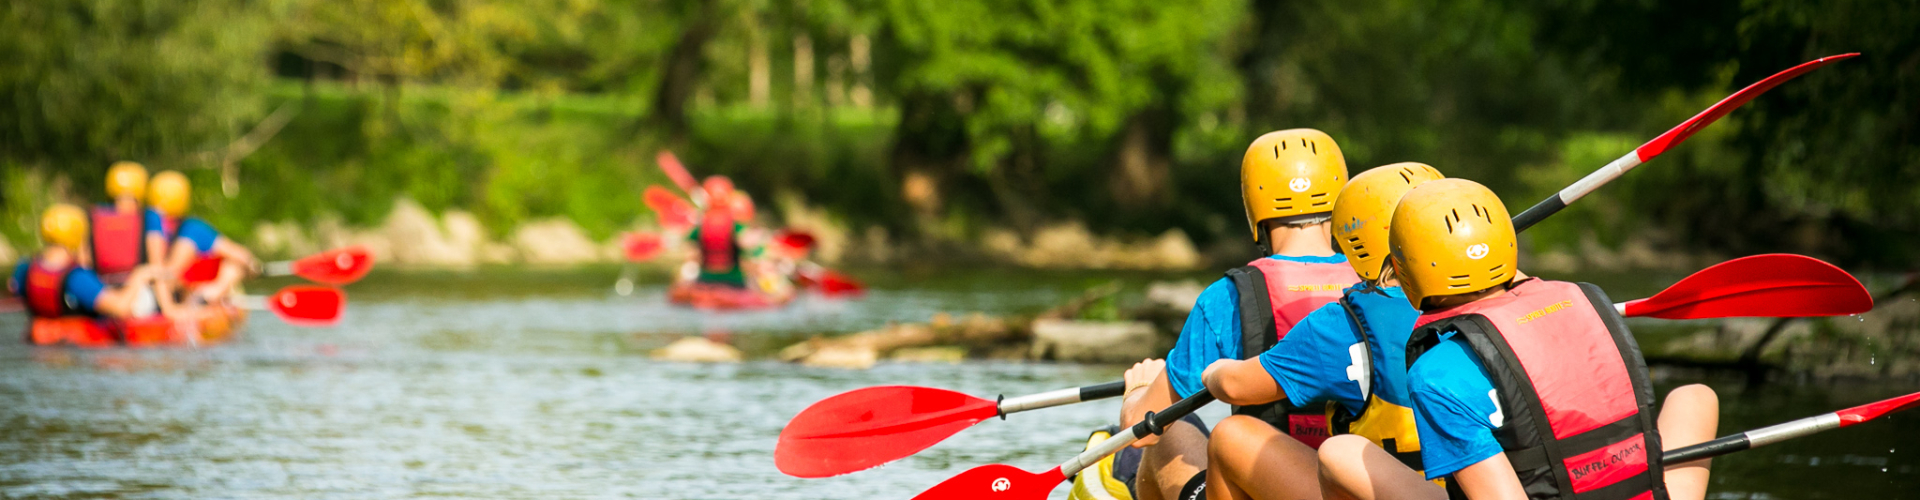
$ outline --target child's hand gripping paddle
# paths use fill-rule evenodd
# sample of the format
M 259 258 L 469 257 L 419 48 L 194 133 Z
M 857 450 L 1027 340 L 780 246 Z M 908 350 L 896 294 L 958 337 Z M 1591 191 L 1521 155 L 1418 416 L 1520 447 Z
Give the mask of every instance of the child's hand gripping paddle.
M 826 477 L 868 469 L 911 455 L 985 419 L 1021 411 L 1119 396 L 1123 382 L 1117 382 L 1006 399 L 998 403 L 943 389 L 902 386 L 861 388 L 821 400 L 795 416 L 780 436 L 775 452 L 776 467 L 795 477 Z M 1673 319 L 1704 319 L 1734 317 L 1773 317 L 1854 314 L 1872 309 L 1872 298 L 1855 278 L 1822 261 L 1804 256 L 1775 254 L 1734 259 L 1694 273 L 1652 297 L 1616 304 L 1625 316 Z

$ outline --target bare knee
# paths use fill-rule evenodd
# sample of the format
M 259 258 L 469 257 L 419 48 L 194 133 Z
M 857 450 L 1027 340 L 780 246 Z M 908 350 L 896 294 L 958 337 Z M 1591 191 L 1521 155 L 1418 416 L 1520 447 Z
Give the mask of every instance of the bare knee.
M 1213 430 L 1213 439 L 1209 439 L 1208 447 L 1210 456 L 1216 456 L 1237 440 L 1243 440 L 1253 436 L 1258 436 L 1266 434 L 1271 425 L 1259 419 L 1244 415 L 1232 415 L 1216 424 Z
M 1318 451 L 1320 467 L 1319 471 L 1323 486 L 1331 487 L 1331 491 L 1344 491 L 1350 489 L 1342 486 L 1343 480 L 1352 475 L 1355 470 L 1364 468 L 1364 455 L 1366 448 L 1374 444 L 1359 435 L 1345 434 L 1332 437 L 1322 443 Z
M 1716 392 L 1711 388 L 1702 384 L 1689 384 L 1675 389 L 1669 392 L 1666 401 L 1667 407 L 1681 406 L 1693 411 L 1710 410 L 1717 414 L 1719 404 Z

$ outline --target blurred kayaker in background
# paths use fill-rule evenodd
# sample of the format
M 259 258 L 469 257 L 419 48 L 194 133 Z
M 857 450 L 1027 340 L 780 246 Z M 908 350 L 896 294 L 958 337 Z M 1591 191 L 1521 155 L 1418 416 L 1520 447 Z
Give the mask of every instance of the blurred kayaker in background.
M 152 316 L 158 313 L 153 298 L 143 298 L 141 293 L 156 280 L 149 267 L 138 266 L 126 272 L 117 286 L 104 283 L 95 272 L 81 265 L 80 256 L 88 241 L 87 213 L 75 205 L 57 204 L 48 208 L 41 217 L 40 231 L 45 247 L 15 267 L 8 282 L 9 291 L 22 298 L 30 318 L 28 341 L 40 344 L 67 342 L 88 345 L 108 344 L 116 341 L 102 320 Z M 167 303 L 166 297 L 156 297 L 160 303 Z
M 1711 440 L 1717 430 L 1718 402 L 1712 389 L 1694 383 L 1669 392 L 1657 416 L 1645 363 L 1631 333 L 1607 296 L 1593 285 L 1526 278 L 1518 274 L 1516 233 L 1502 202 L 1487 188 L 1471 181 L 1451 179 L 1425 183 L 1409 192 L 1397 206 L 1390 226 L 1391 262 L 1409 304 L 1423 311 L 1407 343 L 1408 375 L 1424 475 L 1360 436 L 1337 436 L 1320 448 L 1322 477 L 1331 498 L 1605 499 L 1662 498 L 1697 500 L 1705 496 L 1711 460 L 1664 465 L 1660 452 Z M 1444 488 L 1427 480 L 1446 478 Z
M 1332 214 L 1333 238 L 1362 282 L 1343 291 L 1341 299 L 1313 311 L 1272 348 L 1249 359 L 1216 361 L 1202 376 L 1208 391 L 1225 403 L 1254 406 L 1282 400 L 1299 409 L 1334 404 L 1330 420 L 1332 434 L 1353 434 L 1365 438 L 1414 470 L 1420 470 L 1420 441 L 1414 424 L 1404 359 L 1406 342 L 1420 311 L 1411 307 L 1397 281 L 1385 268 L 1388 252 L 1388 223 L 1400 198 L 1414 187 L 1443 177 L 1435 168 L 1420 163 L 1400 163 L 1372 169 L 1355 176 L 1341 191 Z M 1218 496 L 1261 499 L 1320 498 L 1319 459 L 1314 449 L 1277 428 L 1248 415 L 1232 415 L 1218 424 L 1209 443 L 1208 489 Z
M 248 249 L 226 237 L 202 219 L 188 216 L 191 188 L 189 180 L 178 171 L 164 171 L 154 176 L 147 189 L 151 203 L 157 211 L 147 225 L 148 235 L 166 243 L 167 247 L 161 275 L 172 285 L 187 294 L 181 301 L 205 304 L 222 304 L 242 279 L 257 272 L 261 264 Z
M 698 253 L 695 263 L 698 271 L 693 280 L 698 283 L 746 288 L 747 280 L 743 264 L 746 256 L 741 239 L 747 227 L 737 216 L 733 201 L 735 192 L 730 179 L 718 175 L 708 177 L 702 185 L 708 204 L 700 222 L 688 235 L 688 239 L 694 243 Z
M 1136 424 L 1150 411 L 1158 411 L 1205 388 L 1201 380 L 1204 369 L 1215 361 L 1247 358 L 1260 354 L 1280 340 L 1280 336 L 1313 310 L 1339 298 L 1341 290 L 1359 281 L 1346 258 L 1332 249 L 1329 221 L 1337 196 L 1349 177 L 1343 155 L 1333 139 L 1317 129 L 1290 129 L 1261 135 L 1247 149 L 1240 169 L 1243 204 L 1256 247 L 1264 257 L 1232 270 L 1202 291 L 1160 373 L 1150 385 L 1131 387 L 1122 404 L 1121 428 Z M 1149 436 L 1133 444 L 1141 452 L 1123 452 L 1112 458 L 1121 462 L 1101 470 L 1138 471 L 1137 477 L 1121 478 L 1140 499 L 1185 499 L 1201 495 L 1206 481 L 1208 430 L 1199 418 L 1189 415 L 1158 436 Z M 1327 434 L 1324 408 L 1294 410 L 1276 404 L 1234 408 L 1235 414 L 1251 415 L 1314 445 Z
M 110 166 L 106 178 L 106 191 L 111 199 L 108 203 L 95 206 L 88 212 L 90 245 L 78 248 L 82 265 L 92 270 L 106 284 L 121 284 L 138 267 L 163 262 L 167 249 L 166 241 L 154 232 L 160 218 L 157 212 L 145 204 L 149 179 L 148 171 L 140 163 L 121 161 Z M 170 283 L 162 280 L 153 282 L 151 290 L 141 291 L 155 297 L 171 295 Z M 165 313 L 172 313 L 170 302 L 147 300 Z

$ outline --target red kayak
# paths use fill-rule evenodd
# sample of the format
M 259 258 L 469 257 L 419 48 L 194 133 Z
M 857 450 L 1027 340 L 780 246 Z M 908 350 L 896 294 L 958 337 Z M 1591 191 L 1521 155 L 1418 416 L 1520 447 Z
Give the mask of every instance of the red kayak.
M 742 310 L 775 308 L 783 306 L 792 299 L 792 295 L 777 297 L 764 294 L 749 288 L 741 288 L 724 285 L 696 283 L 684 283 L 671 286 L 668 291 L 669 299 L 672 303 L 704 310 Z

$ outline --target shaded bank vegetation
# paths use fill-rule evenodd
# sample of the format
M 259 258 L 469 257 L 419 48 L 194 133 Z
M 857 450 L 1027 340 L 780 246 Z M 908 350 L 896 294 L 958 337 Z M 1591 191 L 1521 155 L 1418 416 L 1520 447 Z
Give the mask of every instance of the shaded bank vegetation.
M 53 198 L 95 198 L 107 163 L 125 158 L 190 173 L 200 213 L 245 238 L 258 221 L 377 223 L 402 196 L 434 210 L 464 209 L 503 235 L 523 221 L 560 215 L 600 238 L 648 217 L 635 195 L 642 184 L 662 181 L 649 159 L 656 148 L 673 147 L 700 173 L 729 173 L 755 193 L 795 195 L 862 232 L 878 227 L 906 247 L 938 250 L 1003 227 L 1025 235 L 1075 221 L 1100 234 L 1147 237 L 1175 227 L 1207 245 L 1246 249 L 1234 174 L 1245 142 L 1267 130 L 1303 126 L 1326 129 L 1344 144 L 1353 169 L 1415 159 L 1494 186 L 1517 211 L 1747 83 L 1812 57 L 1850 51 L 1867 54 L 1785 85 L 1527 236 L 1537 250 L 1571 250 L 1641 241 L 1692 252 L 1806 251 L 1855 268 L 1906 268 L 1920 250 L 1920 147 L 1913 140 L 1920 111 L 1920 8 L 1906 2 L 1643 2 L 1363 0 L 1149 2 L 1145 1 L 681 0 L 135 1 L 7 2 L 0 10 L 0 236 L 28 247 L 34 212 Z

